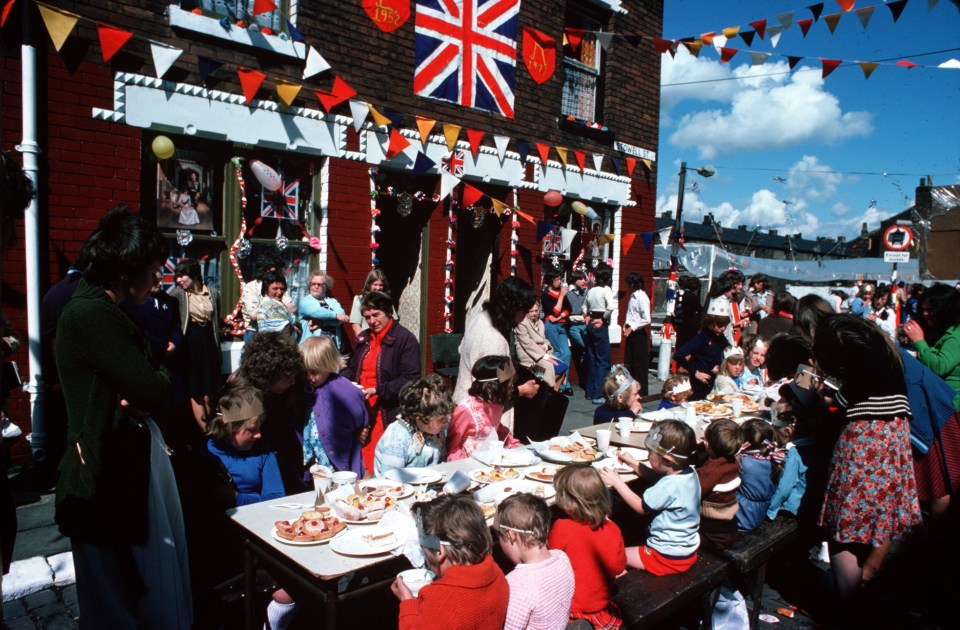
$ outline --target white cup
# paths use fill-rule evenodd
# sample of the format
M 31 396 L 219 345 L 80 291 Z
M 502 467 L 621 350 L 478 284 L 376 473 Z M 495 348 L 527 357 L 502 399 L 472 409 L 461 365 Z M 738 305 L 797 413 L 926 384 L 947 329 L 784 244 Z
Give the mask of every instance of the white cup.
M 356 472 L 350 471 L 338 471 L 333 473 L 331 477 L 334 487 L 337 488 L 347 485 L 353 485 L 357 480 L 358 476 Z
M 426 569 L 410 569 L 400 573 L 398 576 L 402 579 L 404 583 L 410 590 L 415 598 L 421 589 L 435 579 L 435 573 Z
M 741 416 L 743 405 L 743 400 L 738 397 L 734 397 L 731 402 L 732 410 L 734 418 L 738 418 Z
M 604 454 L 610 448 L 612 432 L 608 429 L 597 429 L 596 433 L 597 443 L 597 447 L 600 452 Z
M 620 437 L 621 439 L 625 440 L 629 439 L 633 424 L 633 420 L 630 418 L 619 418 L 618 421 L 618 426 Z
M 493 440 L 488 442 L 487 441 L 486 449 L 490 457 L 491 463 L 499 463 L 504 449 L 504 442 L 501 440 Z
M 313 479 L 314 491 L 320 491 L 325 493 L 329 490 L 331 485 L 333 472 L 328 467 L 317 464 L 315 464 L 310 467 L 310 472 Z

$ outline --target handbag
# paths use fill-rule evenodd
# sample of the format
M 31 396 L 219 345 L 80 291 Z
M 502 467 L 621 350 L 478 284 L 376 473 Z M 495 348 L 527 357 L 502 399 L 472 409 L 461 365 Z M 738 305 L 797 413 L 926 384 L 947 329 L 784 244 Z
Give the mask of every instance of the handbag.
M 554 390 L 537 379 L 540 385 L 537 395 L 532 398 L 516 397 L 514 407 L 514 436 L 521 441 L 525 439 L 529 441 L 543 441 L 559 434 L 569 403 L 569 398 Z M 517 382 L 522 383 L 536 377 L 528 368 L 517 366 Z

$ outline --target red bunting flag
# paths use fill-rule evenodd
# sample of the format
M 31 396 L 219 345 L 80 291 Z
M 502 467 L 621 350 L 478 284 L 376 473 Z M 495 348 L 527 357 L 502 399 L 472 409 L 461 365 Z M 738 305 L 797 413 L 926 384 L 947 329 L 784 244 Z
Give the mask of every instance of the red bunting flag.
M 627 168 L 628 176 L 632 177 L 636 164 L 636 158 L 627 156 L 626 158 L 626 164 Z
M 621 246 L 624 256 L 628 255 L 636 237 L 636 233 L 629 233 L 622 236 L 621 241 Z
M 385 159 L 390 160 L 410 146 L 410 142 L 395 128 L 391 130 L 388 148 Z
M 324 109 L 328 114 L 332 108 L 356 96 L 357 92 L 343 80 L 339 76 L 335 76 L 333 86 L 331 92 L 326 92 L 319 90 L 315 90 L 316 95 Z
M 125 44 L 133 35 L 133 33 L 105 24 L 97 22 L 97 24 L 102 53 L 104 62 L 108 62 Z
M 467 133 L 471 153 L 475 159 L 476 158 L 479 150 L 484 133 L 483 131 L 468 128 Z
M 725 47 L 721 47 L 720 51 L 721 53 L 721 63 L 726 63 L 730 61 L 737 53 L 738 49 L 731 48 Z
M 574 153 L 575 159 L 582 173 L 585 167 L 585 158 L 586 152 L 583 150 L 575 150 Z
M 583 37 L 585 33 L 585 29 L 573 28 L 566 28 L 565 33 L 568 42 L 573 51 L 576 52 L 579 50 Z
M 797 20 L 796 24 L 800 27 L 801 30 L 804 37 L 806 37 L 814 21 L 811 17 L 807 19 Z
M 543 167 L 546 168 L 549 157 L 550 149 L 550 145 L 543 143 L 536 143 L 535 145 L 542 162 Z
M 848 12 L 852 10 L 855 4 L 855 0 L 837 0 L 837 3 L 841 8 L 844 12 Z
M 653 38 L 653 43 L 655 48 L 659 54 L 663 54 L 669 51 L 675 42 L 666 39 L 658 38 Z
M 271 0 L 254 0 L 252 15 L 255 16 L 274 11 L 279 7 Z
M 8 0 L 5 4 L 0 15 L 0 27 L 4 26 L 6 21 L 8 18 L 16 1 L 17 0 Z
M 841 60 L 834 60 L 830 59 L 820 58 L 822 65 L 822 79 L 824 79 L 836 69 L 842 62 Z
M 914 63 L 906 60 L 897 61 L 895 65 L 908 68 L 908 69 L 912 69 L 918 65 Z
M 761 19 L 761 20 L 749 23 L 750 26 L 754 28 L 761 40 L 764 39 L 766 26 L 766 19 Z
M 238 67 L 238 75 L 244 96 L 248 105 L 251 103 L 266 77 L 264 73 L 251 69 L 243 67 Z
M 468 183 L 464 183 L 464 186 L 462 196 L 462 205 L 465 207 L 469 207 L 474 205 L 484 196 L 483 192 Z

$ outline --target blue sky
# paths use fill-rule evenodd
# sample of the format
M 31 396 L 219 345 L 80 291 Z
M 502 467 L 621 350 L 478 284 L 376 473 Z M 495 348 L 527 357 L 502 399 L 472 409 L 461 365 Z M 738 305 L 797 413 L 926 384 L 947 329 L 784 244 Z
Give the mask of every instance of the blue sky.
M 778 24 L 776 16 L 793 10 L 794 24 L 782 32 L 777 46 L 756 37 L 750 47 L 738 35 L 725 45 L 740 50 L 730 62 L 722 65 L 717 50 L 705 47 L 696 59 L 682 45 L 675 58 L 662 55 L 661 127 L 658 159 L 657 212 L 676 208 L 679 164 L 686 160 L 688 167 L 714 165 L 718 173 L 708 180 L 688 172 L 684 219 L 697 222 L 708 211 L 729 228 L 743 225 L 813 236 L 857 236 L 864 221 L 874 230 L 882 219 L 910 206 L 920 177 L 931 174 L 935 185 L 960 184 L 960 69 L 940 69 L 939 64 L 960 58 L 960 10 L 952 0 L 941 0 L 928 12 L 928 0 L 910 0 L 896 24 L 883 0 L 857 0 L 854 10 L 876 6 L 866 30 L 854 11 L 843 15 L 833 36 L 822 17 L 842 11 L 835 0 L 826 0 L 822 15 L 804 38 L 796 20 L 811 18 L 810 2 L 771 0 L 763 2 L 719 2 L 708 0 L 666 0 L 663 38 L 678 39 L 739 25 L 744 32 L 750 23 L 766 17 L 767 25 Z M 866 81 L 859 65 L 846 62 L 822 80 L 820 57 L 853 61 L 909 60 L 923 67 L 909 69 L 881 64 Z M 752 66 L 749 51 L 773 53 L 763 65 Z M 791 73 L 785 55 L 805 57 Z

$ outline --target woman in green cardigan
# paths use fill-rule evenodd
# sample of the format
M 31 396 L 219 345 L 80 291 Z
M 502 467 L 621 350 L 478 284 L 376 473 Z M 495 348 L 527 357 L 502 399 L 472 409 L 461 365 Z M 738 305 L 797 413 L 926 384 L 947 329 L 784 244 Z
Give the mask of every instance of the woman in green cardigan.
M 71 539 L 81 615 L 80 628 L 188 628 L 193 621 L 182 513 L 170 461 L 159 430 L 148 414 L 162 408 L 170 393 L 170 378 L 153 355 L 140 329 L 118 308 L 121 301 L 145 302 L 155 274 L 167 256 L 167 244 L 157 229 L 122 206 L 110 210 L 81 249 L 81 258 L 90 262 L 59 322 L 56 340 L 57 365 L 67 409 L 67 449 L 62 459 L 56 499 L 56 520 L 62 532 Z
M 923 327 L 914 320 L 908 321 L 904 328 L 904 332 L 913 343 L 917 351 L 917 358 L 935 373 L 943 378 L 959 394 L 954 400 L 955 407 L 960 411 L 960 294 L 956 289 L 944 284 L 935 284 L 924 292 L 920 312 L 926 323 Z

